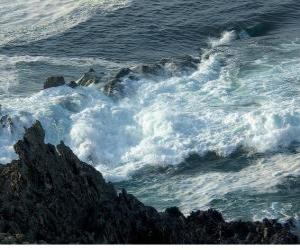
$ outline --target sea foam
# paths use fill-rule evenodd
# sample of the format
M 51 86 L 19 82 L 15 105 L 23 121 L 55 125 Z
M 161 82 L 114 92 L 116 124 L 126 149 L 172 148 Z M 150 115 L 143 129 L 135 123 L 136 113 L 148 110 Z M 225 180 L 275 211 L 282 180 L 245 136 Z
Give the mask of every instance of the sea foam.
M 73 149 L 79 158 L 94 165 L 109 179 L 118 180 L 130 177 L 137 170 L 146 166 L 177 165 L 193 152 L 202 155 L 209 151 L 213 151 L 224 157 L 228 156 L 241 146 L 253 152 L 274 152 L 288 147 L 294 142 L 300 142 L 300 122 L 299 97 L 296 84 L 292 82 L 297 80 L 297 69 L 300 65 L 300 61 L 297 57 L 284 59 L 271 57 L 257 58 L 248 62 L 242 62 L 238 59 L 242 56 L 240 49 L 228 48 L 222 51 L 223 41 L 213 47 L 221 46 L 219 50 L 209 54 L 208 58 L 202 58 L 197 70 L 188 75 L 184 74 L 167 78 L 162 77 L 153 79 L 145 78 L 138 80 L 125 79 L 123 84 L 135 91 L 130 91 L 130 95 L 116 102 L 106 96 L 94 86 L 72 89 L 65 86 L 41 91 L 29 97 L 4 98 L 2 112 L 10 115 L 17 125 L 17 129 L 1 128 L 1 162 L 6 163 L 15 156 L 11 147 L 24 132 L 24 126 L 28 127 L 36 119 L 41 121 L 46 130 L 46 141 L 56 144 L 62 140 Z M 289 81 L 284 80 L 288 74 Z

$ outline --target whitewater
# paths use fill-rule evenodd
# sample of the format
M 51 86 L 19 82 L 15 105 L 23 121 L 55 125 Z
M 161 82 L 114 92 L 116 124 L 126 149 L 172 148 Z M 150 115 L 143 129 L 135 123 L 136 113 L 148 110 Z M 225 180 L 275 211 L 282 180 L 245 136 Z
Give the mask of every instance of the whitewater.
M 264 70 L 259 77 L 256 71 L 250 69 L 247 75 L 236 78 L 240 66 L 236 59 L 239 55 L 226 59 L 226 51 L 214 52 L 216 48 L 226 45 L 233 40 L 242 43 L 242 40 L 238 41 L 232 31 L 224 33 L 218 41 L 210 42 L 210 56 L 205 60 L 205 53 L 196 71 L 190 75 L 185 75 L 152 81 L 144 79 L 136 82 L 127 79 L 125 84 L 134 89 L 135 93 L 116 103 L 108 98 L 94 86 L 74 90 L 67 87 L 45 90 L 25 98 L 10 98 L 2 100 L 2 112 L 13 117 L 20 128 L 17 133 L 9 129 L 2 131 L 1 163 L 9 162 L 14 154 L 11 146 L 21 137 L 25 127 L 30 126 L 36 118 L 46 127 L 47 141 L 56 144 L 61 140 L 65 141 L 81 159 L 93 164 L 108 177 L 115 179 L 128 177 L 130 173 L 146 165 L 175 165 L 180 163 L 191 153 L 202 155 L 210 151 L 216 152 L 220 155 L 226 157 L 242 146 L 256 152 L 276 151 L 283 147 L 287 147 L 293 142 L 299 142 L 300 118 L 297 96 L 289 97 L 288 93 L 296 88 L 281 78 L 288 76 L 292 79 L 298 79 L 297 71 L 293 70 L 299 66 L 300 60 L 294 59 L 278 62 L 272 58 L 259 58 L 247 66 Z M 257 86 L 258 76 L 262 84 Z M 294 49 L 294 45 L 287 45 Z

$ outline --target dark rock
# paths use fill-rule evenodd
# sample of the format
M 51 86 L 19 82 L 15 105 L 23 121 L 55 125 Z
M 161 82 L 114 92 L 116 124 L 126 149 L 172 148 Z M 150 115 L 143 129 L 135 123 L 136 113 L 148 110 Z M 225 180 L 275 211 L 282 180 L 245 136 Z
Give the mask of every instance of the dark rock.
M 121 84 L 123 79 L 126 77 L 129 77 L 132 72 L 132 70 L 128 68 L 122 68 L 122 69 L 118 71 L 114 77 L 104 86 L 104 92 L 107 96 L 114 97 L 122 97 L 124 94 L 124 86 Z
M 172 75 L 184 74 L 191 73 L 197 69 L 200 62 L 200 60 L 191 56 L 188 55 L 173 59 L 162 59 L 160 62 L 160 64 L 170 70 Z
M 183 215 L 179 209 L 178 207 L 170 207 L 172 208 L 167 208 L 165 211 L 165 213 L 172 217 L 179 217 L 183 216 Z
M 76 82 L 77 85 L 86 86 L 88 86 L 92 84 L 97 84 L 99 83 L 101 78 L 97 76 L 97 75 L 94 69 L 91 68 L 91 69 L 86 73 L 78 80 Z M 75 86 L 74 83 L 73 85 Z
M 76 82 L 74 81 L 72 81 L 67 85 L 72 88 L 76 88 L 78 86 Z
M 12 128 L 14 124 L 12 118 L 8 115 L 3 115 L 2 117 L 0 113 L 0 126 L 3 128 Z
M 166 78 L 174 76 L 179 76 L 183 74 L 189 74 L 196 70 L 197 70 L 200 60 L 189 56 L 184 56 L 179 58 L 171 59 L 163 59 L 157 63 L 153 64 L 144 64 L 129 68 L 124 68 L 120 69 L 104 87 L 104 93 L 109 96 L 114 97 L 123 97 L 125 94 L 125 87 L 122 81 L 127 78 L 131 80 L 137 80 L 145 78 L 148 79 Z
M 135 72 L 142 75 L 146 76 L 153 75 L 155 76 L 156 75 L 158 76 L 164 73 L 163 70 L 164 72 L 163 66 L 159 64 L 154 64 L 152 65 L 138 65 L 138 66 L 134 68 L 134 72 Z
M 27 129 L 23 139 L 16 143 L 15 150 L 20 158 L 0 168 L 0 243 L 7 244 L 32 243 L 43 244 L 47 243 L 122 244 L 148 244 L 152 243 L 169 244 L 224 244 L 243 243 L 268 244 L 297 243 L 297 237 L 291 234 L 287 225 L 282 225 L 272 220 L 265 220 L 261 222 L 225 222 L 221 214 L 214 210 L 192 212 L 190 216 L 185 217 L 177 207 L 168 208 L 165 212 L 159 213 L 153 208 L 145 205 L 124 190 L 118 195 L 112 184 L 105 182 L 101 174 L 91 166 L 79 160 L 67 146 L 62 141 L 57 147 L 44 143 L 45 133 L 40 123 L 36 122 L 32 128 Z
M 61 86 L 65 84 L 65 81 L 63 76 L 51 76 L 50 78 L 49 76 L 44 84 L 44 89 L 47 89 L 48 88 Z

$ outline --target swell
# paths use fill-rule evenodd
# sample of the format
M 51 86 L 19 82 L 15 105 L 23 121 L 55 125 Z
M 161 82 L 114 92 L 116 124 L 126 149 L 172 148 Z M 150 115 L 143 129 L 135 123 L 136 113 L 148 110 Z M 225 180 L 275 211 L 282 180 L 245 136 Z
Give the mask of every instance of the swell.
M 299 4 L 295 1 L 271 1 L 266 3 L 249 1 L 228 4 L 221 1 L 208 2 L 191 0 L 183 3 L 179 1 L 154 3 L 144 1 L 133 1 L 129 8 L 121 8 L 106 15 L 96 14 L 87 20 L 55 36 L 20 46 L 8 45 L 0 49 L 2 54 L 52 55 L 58 57 L 63 53 L 71 57 L 99 57 L 122 61 L 153 62 L 157 61 L 162 57 L 170 57 L 183 54 L 192 54 L 200 47 L 205 47 L 208 36 L 215 37 L 225 30 L 235 30 L 239 33 L 244 31 L 253 37 L 263 36 L 271 31 L 284 30 L 289 33 L 289 25 L 297 25 L 299 14 Z M 213 4 L 217 4 L 219 9 L 211 8 Z M 212 19 L 213 25 L 207 21 Z M 123 53 L 125 48 L 128 53 Z
M 250 15 L 247 19 L 234 23 L 228 26 L 238 31 L 245 31 L 252 37 L 256 37 L 263 36 L 273 31 L 280 30 L 284 28 L 288 30 L 290 25 L 298 25 L 298 20 L 300 16 L 300 5 L 298 1 L 284 1 L 279 4 L 273 4 L 272 8 L 260 11 L 251 17 Z
M 0 23 L 2 28 L 0 34 L 0 46 L 2 47 L 6 45 L 11 46 L 21 45 L 48 38 L 48 37 L 62 33 L 71 28 L 81 23 L 86 21 L 91 17 L 99 10 L 106 12 L 108 12 L 126 5 L 128 1 L 114 0 L 115 1 L 100 0 L 92 1 L 88 0 L 70 1 L 66 0 L 60 1 L 19 1 L 15 3 L 10 3 L 6 1 L 2 1 L 0 5 Z

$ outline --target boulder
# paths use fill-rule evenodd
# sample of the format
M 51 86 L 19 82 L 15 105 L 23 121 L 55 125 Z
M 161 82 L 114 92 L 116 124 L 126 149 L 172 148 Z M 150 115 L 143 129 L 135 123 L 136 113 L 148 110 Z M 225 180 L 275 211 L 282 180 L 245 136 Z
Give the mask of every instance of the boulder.
M 132 74 L 132 70 L 128 68 L 123 68 L 119 70 L 115 75 L 104 87 L 104 92 L 107 96 L 114 97 L 122 97 L 124 94 L 124 86 L 121 84 L 123 79 L 126 77 L 130 77 Z
M 44 89 L 55 87 L 57 87 L 65 84 L 65 81 L 63 76 L 51 76 L 50 78 L 49 76 L 44 84 Z
M 91 68 L 88 72 L 83 75 L 80 79 L 76 81 L 77 85 L 86 86 L 88 86 L 92 84 L 97 84 L 99 83 L 101 78 L 97 76 L 97 75 L 94 69 Z

